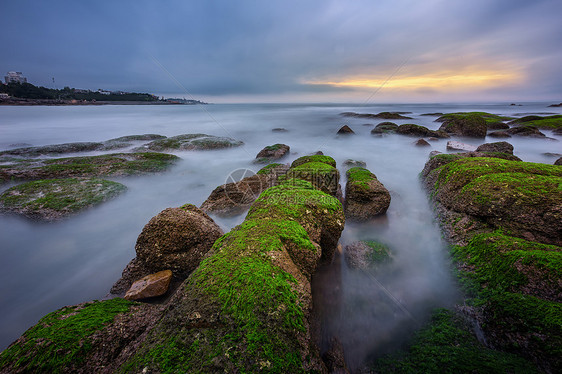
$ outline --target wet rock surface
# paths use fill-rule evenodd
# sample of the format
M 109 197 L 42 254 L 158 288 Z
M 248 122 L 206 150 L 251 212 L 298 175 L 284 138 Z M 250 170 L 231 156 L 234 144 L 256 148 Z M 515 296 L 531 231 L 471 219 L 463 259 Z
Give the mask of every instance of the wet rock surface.
M 221 149 L 240 146 L 244 144 L 242 141 L 237 140 L 227 137 L 221 137 L 204 134 L 185 134 L 157 140 L 151 142 L 139 149 L 140 150 L 144 150 L 160 152 L 177 150 L 181 151 L 190 150 L 208 150 Z
M 283 157 L 290 152 L 290 147 L 285 144 L 275 144 L 273 145 L 264 147 L 256 156 L 255 163 L 270 163 Z
M 348 170 L 346 174 L 348 179 L 346 184 L 345 193 L 345 204 L 344 204 L 346 219 L 357 221 L 366 221 L 386 212 L 390 204 L 391 199 L 390 194 L 383 184 L 378 181 L 375 175 L 368 170 L 363 168 L 356 167 Z
M 486 143 L 477 147 L 476 150 L 478 152 L 492 152 L 505 153 L 513 155 L 514 146 L 507 142 L 495 142 L 493 143 Z
M 337 134 L 344 135 L 356 134 L 355 133 L 348 125 L 343 125 L 337 132 Z
M 350 268 L 365 270 L 372 269 L 378 265 L 387 262 L 391 259 L 391 252 L 385 245 L 374 241 L 357 241 L 345 246 L 345 258 L 346 262 Z
M 476 151 L 477 147 L 464 143 L 456 141 L 448 141 L 447 144 L 447 149 L 450 150 L 458 150 L 471 152 L 472 151 Z
M 24 183 L 8 189 L 0 195 L 0 211 L 21 215 L 33 219 L 45 221 L 51 221 L 58 220 L 100 204 L 117 196 L 125 191 L 126 187 L 119 183 L 100 179 L 70 178 L 68 179 L 49 179 Z
M 435 121 L 443 122 L 439 130 L 441 130 L 453 135 L 470 137 L 483 138 L 486 136 L 487 128 L 486 120 L 480 115 L 469 113 L 454 113 L 452 114 L 448 114 L 440 117 Z
M 139 300 L 164 295 L 168 290 L 172 276 L 172 270 L 165 270 L 160 272 L 148 275 L 134 282 L 124 296 L 124 299 L 131 300 Z
M 396 133 L 403 135 L 407 135 L 419 137 L 428 137 L 443 138 L 447 138 L 450 136 L 446 132 L 442 131 L 436 131 L 430 130 L 423 126 L 412 124 L 404 124 L 397 127 Z

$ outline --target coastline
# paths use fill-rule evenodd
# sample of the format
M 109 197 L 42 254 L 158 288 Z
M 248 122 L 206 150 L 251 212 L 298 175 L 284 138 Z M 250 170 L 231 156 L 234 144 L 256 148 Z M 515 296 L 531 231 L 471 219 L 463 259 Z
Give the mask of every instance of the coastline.
M 89 101 L 67 100 L 37 99 L 17 99 L 12 98 L 0 100 L 0 106 L 81 106 L 104 105 L 197 105 L 195 104 L 187 104 L 176 102 L 156 101 L 152 102 L 148 101 Z

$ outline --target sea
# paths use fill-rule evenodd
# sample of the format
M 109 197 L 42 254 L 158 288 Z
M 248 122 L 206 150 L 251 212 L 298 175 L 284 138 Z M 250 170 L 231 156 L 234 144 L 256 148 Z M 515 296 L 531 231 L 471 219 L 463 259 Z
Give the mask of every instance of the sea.
M 261 166 L 252 162 L 264 146 L 280 143 L 289 144 L 291 151 L 281 162 L 288 163 L 299 157 L 320 151 L 336 160 L 342 175 L 341 185 L 345 186 L 345 160 L 350 159 L 363 161 L 391 193 L 391 203 L 385 217 L 363 224 L 346 223 L 340 242 L 344 253 L 346 245 L 358 240 L 374 240 L 386 244 L 392 252 L 392 261 L 368 273 L 350 269 L 341 257 L 323 273 L 338 275 L 323 277 L 330 281 L 314 283 L 316 288 L 333 288 L 338 296 L 336 308 L 322 324 L 322 344 L 324 348 L 332 335 L 338 337 L 344 347 L 346 358 L 353 367 L 407 344 L 412 335 L 428 318 L 432 309 L 462 303 L 462 293 L 454 277 L 447 247 L 419 178 L 430 151 L 447 152 L 445 139 L 430 142 L 430 147 L 414 146 L 416 138 L 394 134 L 373 137 L 370 132 L 375 125 L 386 120 L 343 117 L 342 112 L 372 113 L 401 112 L 413 119 L 391 121 L 397 124 L 414 123 L 436 130 L 440 125 L 433 117 L 422 114 L 479 111 L 517 117 L 533 114 L 562 114 L 562 107 L 548 107 L 548 103 L 506 103 L 442 104 L 233 104 L 189 105 L 17 106 L 0 106 L 0 150 L 22 147 L 77 142 L 99 142 L 122 136 L 151 133 L 168 136 L 197 133 L 231 137 L 244 142 L 244 146 L 220 150 L 172 152 L 182 159 L 166 172 L 150 175 L 106 178 L 127 185 L 128 191 L 115 199 L 64 220 L 51 223 L 42 223 L 9 214 L 0 215 L 0 350 L 4 349 L 43 316 L 61 307 L 105 297 L 127 264 L 135 255 L 135 242 L 143 227 L 150 219 L 164 209 L 189 203 L 200 206 L 216 187 L 230 180 L 231 176 L 258 171 Z M 525 161 L 553 164 L 562 152 L 562 137 L 543 130 L 549 139 L 514 137 L 507 139 L 514 147 L 514 154 Z M 228 218 L 213 217 L 225 232 L 243 221 L 245 214 Z M 476 139 L 454 137 L 450 139 L 474 145 L 501 140 L 496 138 Z M 346 123 L 356 134 L 347 136 L 335 134 Z M 64 155 L 79 156 L 97 154 L 93 152 Z M 13 185 L 2 184 L 0 193 Z M 282 127 L 286 132 L 271 131 Z M 329 301 L 324 307 L 334 307 Z

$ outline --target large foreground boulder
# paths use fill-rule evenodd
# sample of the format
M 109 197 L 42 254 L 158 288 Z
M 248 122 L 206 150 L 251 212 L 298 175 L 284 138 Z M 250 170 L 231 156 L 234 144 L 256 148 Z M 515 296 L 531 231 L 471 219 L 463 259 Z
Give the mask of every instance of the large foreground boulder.
M 358 221 L 366 221 L 386 212 L 390 204 L 391 198 L 390 194 L 383 184 L 379 182 L 375 175 L 365 168 L 355 167 L 348 170 L 346 174 L 347 178 L 345 193 L 345 214 L 347 219 Z
M 165 270 L 171 270 L 175 279 L 183 279 L 193 271 L 213 244 L 223 233 L 219 226 L 203 211 L 191 204 L 187 204 L 179 208 L 167 208 L 154 217 L 146 224 L 138 238 L 135 246 L 136 256 L 127 266 L 123 272 L 122 278 L 117 281 L 111 289 L 111 293 L 119 295 L 127 291 L 133 282 L 147 275 Z

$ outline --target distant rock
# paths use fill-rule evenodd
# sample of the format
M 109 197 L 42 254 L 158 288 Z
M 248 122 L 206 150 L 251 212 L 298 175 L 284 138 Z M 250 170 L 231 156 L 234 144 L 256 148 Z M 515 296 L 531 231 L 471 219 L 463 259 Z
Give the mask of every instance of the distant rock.
M 374 124 L 368 123 L 364 123 L 366 124 L 362 124 L 362 126 L 369 127 L 374 126 Z
M 345 199 L 344 210 L 346 219 L 357 221 L 366 221 L 386 212 L 390 204 L 391 198 L 390 194 L 383 184 L 379 182 L 375 175 L 365 168 L 355 167 L 347 170 L 347 181 L 345 191 Z
M 488 130 L 500 130 L 509 129 L 510 127 L 509 125 L 503 122 L 499 121 L 497 122 L 488 122 L 487 125 Z
M 562 103 L 558 103 L 560 104 L 554 104 L 547 106 L 550 107 L 562 107 Z
M 447 144 L 447 149 L 452 150 L 458 150 L 471 152 L 472 151 L 476 151 L 476 147 L 468 144 L 463 143 L 456 141 L 448 141 Z
M 558 158 L 554 163 L 554 165 L 557 165 L 562 166 L 562 157 Z
M 274 128 L 270 131 L 275 132 L 288 132 L 288 130 L 284 128 Z
M 442 116 L 443 114 L 444 113 L 437 112 L 435 113 L 429 113 L 421 114 L 421 116 Z
M 345 112 L 339 114 L 346 117 L 363 118 L 374 119 L 412 119 L 411 117 L 407 117 L 400 114 L 404 112 L 383 112 L 376 114 L 367 114 L 351 112 Z
M 496 142 L 494 143 L 486 143 L 476 148 L 477 153 L 478 152 L 492 152 L 505 153 L 513 155 L 513 152 L 514 146 L 507 142 Z
M 546 137 L 537 127 L 530 125 L 523 125 L 525 126 L 520 126 L 511 128 L 508 130 L 506 130 L 506 133 L 510 135 L 522 136 L 531 137 L 542 138 Z
M 254 163 L 270 163 L 275 160 L 277 160 L 283 157 L 289 153 L 290 149 L 289 145 L 281 144 L 276 144 L 264 147 L 257 155 Z
M 378 124 L 377 124 L 375 128 L 371 130 L 371 134 L 381 134 L 391 132 L 395 132 L 398 127 L 398 125 L 394 123 L 390 122 L 382 122 Z
M 347 135 L 348 134 L 355 134 L 355 132 L 347 125 L 343 125 L 337 132 L 337 134 L 343 134 Z
M 63 218 L 104 202 L 117 196 L 126 190 L 125 186 L 116 182 L 99 179 L 69 178 L 65 179 L 48 179 L 29 182 L 17 185 L 3 192 L 0 196 L 0 211 L 19 214 L 32 219 L 47 221 L 53 221 Z
M 504 131 L 496 131 L 494 132 L 490 132 L 487 136 L 493 137 L 496 138 L 510 138 L 511 136 L 511 135 Z
M 422 138 L 422 139 L 417 140 L 415 143 L 416 146 L 430 146 L 430 145 L 426 140 Z
M 443 122 L 439 130 L 442 130 L 450 134 L 461 136 L 483 138 L 486 136 L 487 130 L 487 124 L 485 119 L 481 115 L 470 113 L 451 113 L 438 118 L 436 121 Z
M 164 295 L 168 290 L 172 276 L 172 270 L 165 270 L 152 274 L 148 275 L 134 282 L 128 291 L 124 294 L 124 299 L 131 300 L 139 300 Z
M 228 137 L 221 137 L 203 134 L 184 134 L 163 139 L 159 139 L 151 142 L 142 148 L 143 149 L 160 152 L 174 150 L 211 150 L 242 146 L 245 143 Z
M 430 152 L 429 156 L 430 158 L 439 154 L 442 154 L 442 152 L 435 150 L 434 150 Z
M 349 167 L 360 167 L 365 168 L 366 166 L 366 162 L 358 160 L 346 159 L 343 163 L 344 166 Z
M 51 145 L 34 147 L 17 148 L 0 152 L 0 156 L 10 155 L 14 156 L 31 157 L 35 157 L 43 155 L 53 155 L 69 153 L 75 153 L 97 151 L 104 148 L 104 144 L 95 142 L 76 142 L 74 143 L 68 143 Z
M 446 132 L 442 131 L 436 131 L 430 130 L 423 126 L 412 124 L 404 124 L 399 126 L 395 131 L 399 134 L 412 136 L 423 137 L 449 138 L 449 136 Z

